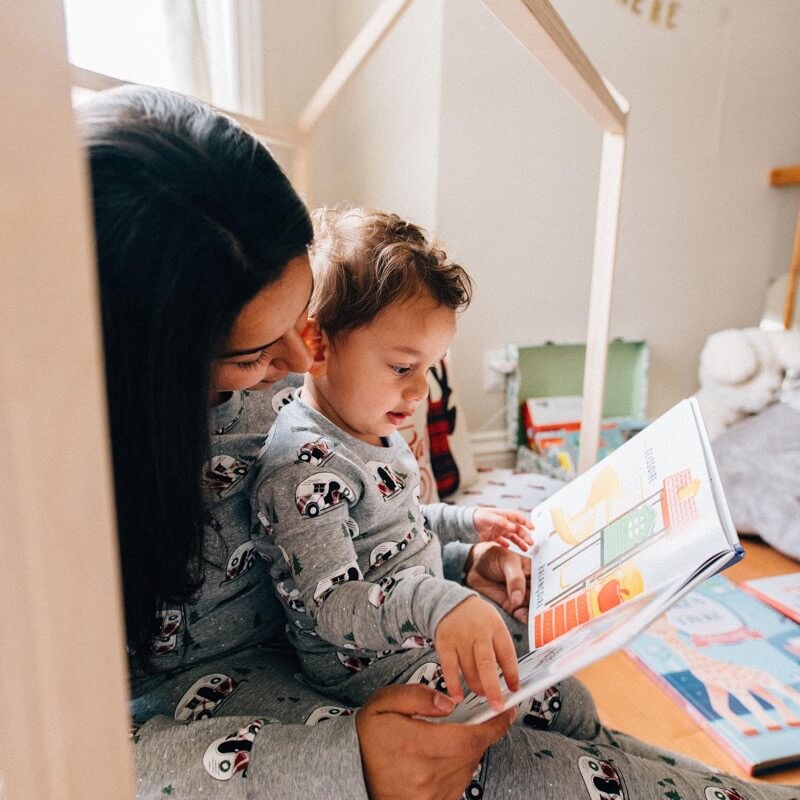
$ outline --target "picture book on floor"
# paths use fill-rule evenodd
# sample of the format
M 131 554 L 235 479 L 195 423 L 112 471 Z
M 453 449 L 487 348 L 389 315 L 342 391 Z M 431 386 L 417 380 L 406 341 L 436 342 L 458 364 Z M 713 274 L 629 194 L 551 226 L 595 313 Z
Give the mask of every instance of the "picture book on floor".
M 787 574 L 751 580 L 743 582 L 740 587 L 796 622 L 800 623 L 800 571 Z
M 724 576 L 716 576 L 679 601 L 626 648 L 626 652 L 662 683 L 743 769 L 752 774 L 800 760 L 800 625 L 741 590 Z
M 527 554 L 532 558 L 529 618 L 530 652 L 520 659 L 521 688 L 516 692 L 505 691 L 506 707 L 519 703 L 621 647 L 699 582 L 739 559 L 742 552 L 723 494 L 700 412 L 695 399 L 681 402 L 603 460 L 539 504 L 531 512 L 535 545 Z M 448 719 L 478 723 L 496 714 L 483 698 L 471 694 Z

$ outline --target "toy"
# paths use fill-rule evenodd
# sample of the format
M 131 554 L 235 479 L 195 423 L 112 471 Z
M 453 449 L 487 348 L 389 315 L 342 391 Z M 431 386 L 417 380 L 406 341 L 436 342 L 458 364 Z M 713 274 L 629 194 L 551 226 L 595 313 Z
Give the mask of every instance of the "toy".
M 696 395 L 701 407 L 710 438 L 714 439 L 726 429 L 747 415 L 754 414 L 779 398 L 784 375 L 788 372 L 800 372 L 800 331 L 764 330 L 759 328 L 726 329 L 708 337 L 700 355 L 699 376 L 700 388 Z

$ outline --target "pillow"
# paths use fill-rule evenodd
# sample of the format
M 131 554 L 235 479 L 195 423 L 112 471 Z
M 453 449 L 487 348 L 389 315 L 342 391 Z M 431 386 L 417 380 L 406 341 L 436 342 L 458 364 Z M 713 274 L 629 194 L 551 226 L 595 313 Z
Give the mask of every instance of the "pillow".
M 418 407 L 413 416 L 408 419 L 406 424 L 398 429 L 408 444 L 417 461 L 420 475 L 420 502 L 426 504 L 439 502 L 439 495 L 431 464 L 428 440 L 427 422 L 428 404 L 423 402 Z
M 431 465 L 439 496 L 443 498 L 459 489 L 465 489 L 474 484 L 478 477 L 474 462 L 463 412 L 459 412 L 457 397 L 453 383 L 449 357 L 445 358 L 432 368 L 427 375 L 430 392 L 427 415 L 427 423 Z

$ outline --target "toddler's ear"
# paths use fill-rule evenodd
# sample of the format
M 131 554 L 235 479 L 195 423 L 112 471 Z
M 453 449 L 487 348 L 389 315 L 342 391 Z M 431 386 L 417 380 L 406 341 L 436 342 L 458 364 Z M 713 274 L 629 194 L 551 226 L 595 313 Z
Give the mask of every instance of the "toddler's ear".
M 321 377 L 325 375 L 327 367 L 326 359 L 327 349 L 327 338 L 316 319 L 309 318 L 307 325 L 302 334 L 304 340 L 312 354 L 313 358 L 312 364 L 308 371 L 312 376 Z

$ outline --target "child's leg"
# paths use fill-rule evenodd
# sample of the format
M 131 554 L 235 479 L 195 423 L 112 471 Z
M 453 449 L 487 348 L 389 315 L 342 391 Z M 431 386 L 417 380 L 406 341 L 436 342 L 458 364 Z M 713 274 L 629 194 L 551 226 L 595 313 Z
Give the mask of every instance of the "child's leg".
M 474 777 L 476 784 L 466 796 L 483 796 L 485 800 L 534 797 L 538 800 L 578 800 L 602 797 L 617 800 L 653 800 L 658 797 L 675 800 L 799 800 L 800 787 L 750 783 L 721 773 L 686 768 L 663 757 L 655 759 L 644 758 L 610 746 L 578 741 L 549 731 L 535 731 L 514 726 L 506 737 L 489 750 Z

